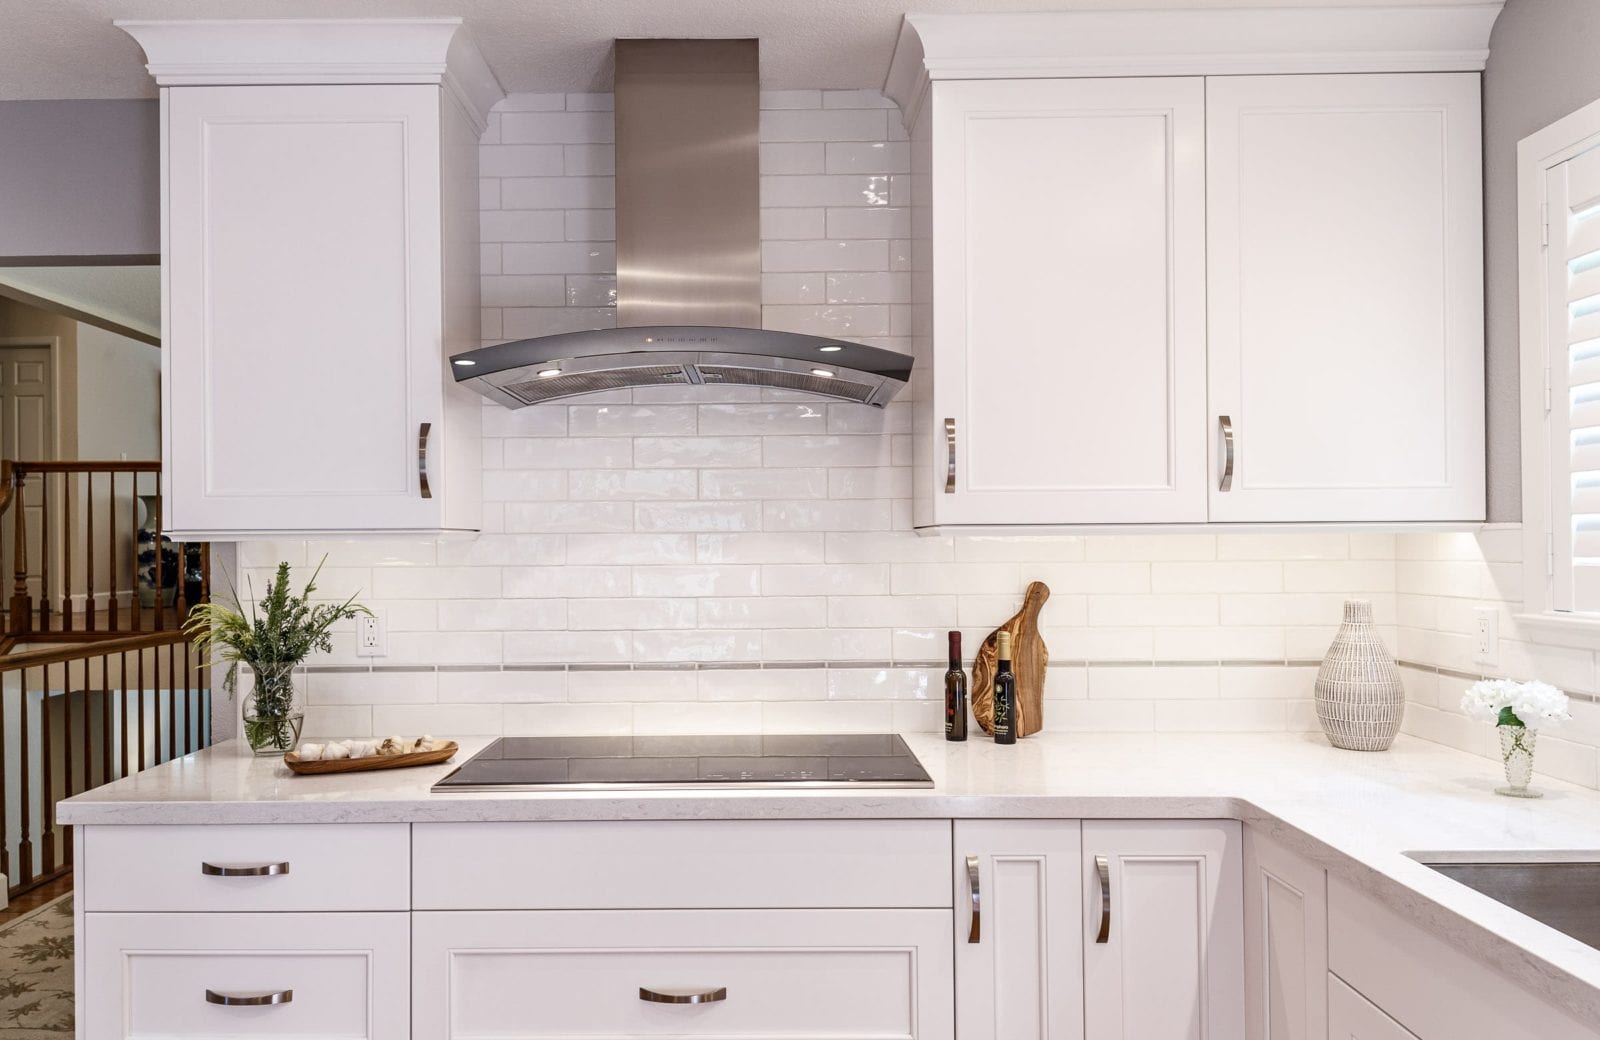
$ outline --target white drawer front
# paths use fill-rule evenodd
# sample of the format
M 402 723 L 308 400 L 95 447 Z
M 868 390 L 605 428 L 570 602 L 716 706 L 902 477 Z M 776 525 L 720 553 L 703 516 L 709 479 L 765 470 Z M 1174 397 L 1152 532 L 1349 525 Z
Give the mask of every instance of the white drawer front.
M 952 851 L 948 820 L 836 821 L 735 821 L 417 824 L 413 828 L 416 909 L 833 908 L 951 907 L 952 893 L 947 866 Z
M 589 1037 L 727 1037 L 794 1040 L 949 1040 L 953 1035 L 950 912 L 942 910 L 730 911 L 447 912 L 414 914 L 414 1021 L 417 1040 L 513 1037 L 537 1040 Z M 666 1004 L 641 999 L 641 988 L 664 994 L 725 992 L 723 999 L 697 1004 Z
M 81 952 L 90 984 L 81 997 L 80 1036 L 111 1040 L 241 1037 L 277 1037 L 393 1040 L 409 1036 L 408 972 L 409 916 L 405 914 L 91 914 L 85 914 Z M 265 1006 L 228 1006 L 207 1000 L 207 990 L 220 996 L 252 996 L 268 993 L 292 993 L 288 1002 Z
M 409 828 L 407 824 L 365 824 L 359 825 L 93 826 L 80 829 L 80 896 L 88 912 L 260 911 L 264 912 L 405 910 L 409 908 L 410 865 Z M 285 873 L 227 876 L 205 873 L 205 864 L 227 871 L 288 867 Z

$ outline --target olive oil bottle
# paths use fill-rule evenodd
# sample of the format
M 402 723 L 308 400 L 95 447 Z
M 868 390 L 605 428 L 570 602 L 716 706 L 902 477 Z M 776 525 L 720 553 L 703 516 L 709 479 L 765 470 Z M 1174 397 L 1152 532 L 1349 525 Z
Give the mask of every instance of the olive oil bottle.
M 993 737 L 997 744 L 1014 744 L 1017 739 L 1016 715 L 1017 705 L 1015 679 L 1011 663 L 1011 633 L 1003 629 L 998 635 L 997 644 L 998 661 L 993 694 Z

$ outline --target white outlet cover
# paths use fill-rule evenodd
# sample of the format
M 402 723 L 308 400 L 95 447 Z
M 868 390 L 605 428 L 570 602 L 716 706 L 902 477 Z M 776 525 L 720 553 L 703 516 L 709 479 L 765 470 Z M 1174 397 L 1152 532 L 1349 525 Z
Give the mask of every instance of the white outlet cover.
M 1498 632 L 1499 610 L 1491 607 L 1480 607 L 1474 609 L 1471 637 L 1473 659 L 1475 663 L 1493 666 L 1499 663 L 1499 647 Z
M 379 657 L 387 655 L 387 640 L 386 619 L 381 612 L 375 611 L 371 617 L 361 615 L 356 618 L 356 656 L 361 657 Z

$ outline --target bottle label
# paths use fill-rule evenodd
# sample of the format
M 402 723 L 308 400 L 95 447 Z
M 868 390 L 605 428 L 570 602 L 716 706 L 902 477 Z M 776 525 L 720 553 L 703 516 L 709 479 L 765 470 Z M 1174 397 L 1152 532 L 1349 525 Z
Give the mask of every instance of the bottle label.
M 993 725 L 996 733 L 1010 733 L 1010 711 L 1009 698 L 1003 685 L 997 683 L 994 692 L 994 706 Z

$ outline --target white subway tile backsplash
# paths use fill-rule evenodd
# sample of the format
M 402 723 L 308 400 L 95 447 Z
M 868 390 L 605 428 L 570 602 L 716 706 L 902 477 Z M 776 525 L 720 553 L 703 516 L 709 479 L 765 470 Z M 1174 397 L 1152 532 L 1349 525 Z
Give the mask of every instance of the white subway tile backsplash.
M 754 467 L 762 464 L 762 439 L 754 436 L 729 436 L 721 437 L 701 435 L 692 437 L 657 437 L 640 439 L 635 446 L 633 463 L 641 467 L 706 468 L 717 467 Z
M 829 497 L 828 471 L 814 469 L 738 469 L 706 470 L 701 474 L 699 493 L 701 498 L 711 500 L 734 499 L 800 499 Z
M 569 144 L 608 143 L 613 141 L 613 118 L 611 112 L 528 112 L 502 110 L 500 122 L 500 137 L 505 144 L 535 143 L 542 144 Z
M 822 174 L 826 171 L 825 144 L 821 142 L 761 142 L 759 149 L 759 168 L 763 175 L 801 175 Z
M 761 505 L 755 502 L 709 501 L 705 502 L 642 502 L 633 506 L 635 528 L 640 531 L 683 532 L 737 532 L 761 529 Z
M 634 506 L 626 502 L 595 501 L 589 502 L 511 502 L 504 505 L 504 525 L 507 532 L 555 533 L 560 532 L 627 532 L 635 530 Z
M 636 567 L 632 575 L 632 595 L 647 597 L 671 596 L 676 597 L 731 597 L 760 595 L 761 590 L 761 568 L 752 565 Z
M 883 240 L 839 239 L 812 241 L 775 241 L 762 243 L 762 270 L 768 272 L 865 271 L 881 271 L 888 266 L 889 245 Z
M 764 108 L 760 117 L 760 139 L 769 142 L 815 141 L 820 142 L 863 142 L 882 141 L 887 138 L 890 120 L 887 111 L 880 109 L 859 110 L 845 109 L 829 110 Z
M 788 533 L 778 534 L 760 533 L 726 534 L 711 533 L 697 536 L 694 552 L 695 559 L 702 563 L 811 563 L 824 561 L 825 556 L 824 535 L 815 533 Z
M 567 563 L 572 564 L 605 564 L 628 565 L 695 563 L 695 539 L 692 535 L 678 534 L 649 533 L 621 535 L 591 534 L 574 534 L 567 537 Z
M 753 597 L 704 598 L 698 601 L 700 627 L 722 629 L 794 629 L 823 628 L 830 623 L 826 598 L 819 596 L 787 596 L 771 594 Z

